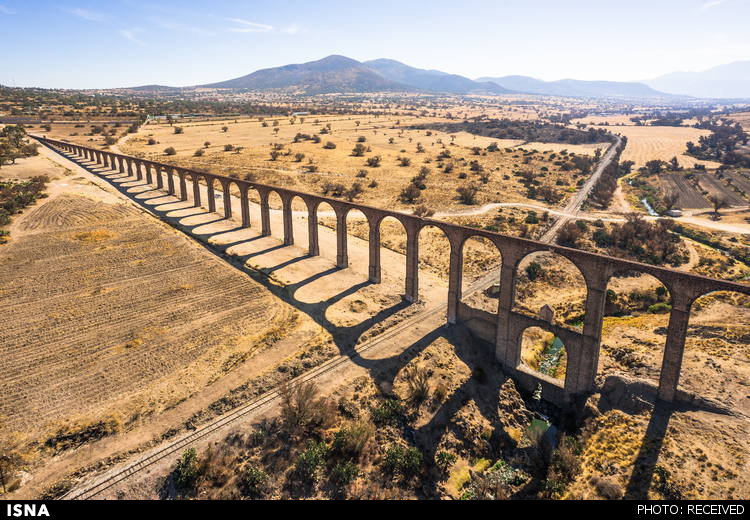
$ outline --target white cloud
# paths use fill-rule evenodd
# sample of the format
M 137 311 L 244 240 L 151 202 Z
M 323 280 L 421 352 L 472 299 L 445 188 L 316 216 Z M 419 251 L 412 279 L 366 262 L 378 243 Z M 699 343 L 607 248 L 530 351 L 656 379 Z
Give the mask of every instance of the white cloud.
M 129 29 L 123 29 L 118 31 L 118 34 L 124 38 L 140 46 L 144 46 L 148 45 L 145 42 L 138 38 L 138 34 L 145 32 L 143 29 L 137 28 L 133 28 Z
M 102 22 L 106 20 L 106 16 L 100 13 L 81 8 L 72 8 L 64 10 L 68 13 L 79 18 L 89 21 L 98 22 Z
M 164 29 L 180 32 L 205 35 L 214 35 L 213 31 L 177 22 L 154 18 L 149 19 L 158 26 Z
M 704 2 L 699 9 L 699 10 L 703 11 L 715 8 L 727 2 L 729 0 L 709 0 L 705 2 Z
M 235 18 L 231 18 L 227 20 L 239 25 L 239 27 L 230 27 L 228 30 L 232 32 L 246 33 L 255 32 L 269 32 L 274 30 L 274 26 L 249 21 L 241 19 Z
M 282 31 L 286 34 L 293 35 L 297 34 L 301 30 L 300 26 L 296 24 L 292 24 Z
M 16 11 L 4 5 L 0 4 L 0 13 L 8 15 L 11 15 L 16 14 Z

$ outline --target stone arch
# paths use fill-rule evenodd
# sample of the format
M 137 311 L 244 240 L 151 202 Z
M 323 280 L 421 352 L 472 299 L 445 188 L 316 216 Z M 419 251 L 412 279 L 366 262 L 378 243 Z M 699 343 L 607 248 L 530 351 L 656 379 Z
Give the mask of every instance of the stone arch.
M 345 267 L 342 260 L 348 265 L 348 255 L 346 249 L 342 251 L 342 246 L 346 248 L 346 244 L 342 242 L 342 237 L 345 241 L 346 235 L 346 227 L 341 228 L 342 215 L 344 214 L 344 209 L 333 201 L 321 198 L 316 198 L 311 200 L 315 210 L 310 210 L 315 216 L 316 222 L 319 226 L 317 230 L 319 235 L 321 226 L 336 233 L 336 253 L 334 258 L 331 252 L 333 248 L 327 235 L 322 238 L 323 244 L 322 253 L 319 247 L 318 254 L 323 257 L 336 261 L 336 265 L 341 268 Z
M 382 250 L 386 249 L 401 255 L 406 255 L 408 233 L 404 221 L 396 216 L 381 212 L 367 211 L 369 230 L 369 279 L 375 283 L 382 283 Z M 406 266 L 404 261 L 404 268 L 396 272 L 406 272 Z M 404 274 L 404 285 L 406 278 Z
M 601 346 L 599 367 L 594 367 L 598 373 L 603 365 L 609 365 L 614 372 L 621 372 L 657 383 L 660 377 L 665 353 L 673 294 L 662 279 L 649 270 L 634 269 L 616 269 L 607 278 L 601 333 Z
M 407 290 L 406 294 L 407 300 L 414 302 L 418 301 L 426 286 L 431 290 L 439 289 L 437 285 L 420 280 L 420 274 L 430 274 L 429 278 L 437 282 L 436 277 L 443 277 L 447 288 L 448 276 L 450 269 L 451 254 L 445 255 L 446 251 L 453 251 L 456 246 L 451 238 L 451 234 L 441 222 L 429 220 L 415 220 L 415 224 L 406 220 L 407 240 Z
M 460 263 L 459 284 L 457 297 L 460 302 L 468 293 L 471 286 L 475 281 L 492 272 L 497 272 L 495 283 L 486 290 L 474 293 L 466 303 L 468 306 L 496 314 L 498 309 L 500 285 L 500 272 L 503 262 L 502 253 L 497 243 L 481 233 L 467 232 L 461 238 L 459 247 Z
M 582 328 L 588 292 L 588 285 L 583 271 L 570 257 L 554 250 L 540 248 L 524 254 L 516 264 L 512 307 L 515 312 L 537 317 L 545 313 L 545 319 L 553 323 L 564 324 L 572 328 Z M 550 317 L 548 311 L 553 311 Z

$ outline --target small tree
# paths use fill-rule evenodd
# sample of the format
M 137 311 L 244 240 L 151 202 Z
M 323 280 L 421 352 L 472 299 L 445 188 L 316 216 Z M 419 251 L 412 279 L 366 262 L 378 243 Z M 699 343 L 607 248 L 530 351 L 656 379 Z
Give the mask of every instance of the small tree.
M 183 134 L 184 132 L 183 128 L 181 127 L 174 127 L 174 134 Z
M 173 156 L 177 154 L 177 152 L 174 147 L 169 147 L 164 150 L 165 155 L 172 156 Z
M 366 163 L 368 167 L 375 168 L 379 167 L 381 163 L 381 157 L 379 156 L 374 156 L 367 159 Z
M 457 188 L 460 202 L 467 205 L 472 205 L 476 204 L 476 197 L 479 191 L 479 189 L 476 185 L 472 184 L 467 185 Z
M 714 218 L 717 219 L 720 217 L 720 210 L 729 206 L 729 204 L 725 198 L 721 196 L 713 195 L 709 195 L 708 199 L 713 206 L 714 210 Z
M 364 145 L 358 142 L 352 151 L 352 156 L 357 157 L 361 157 L 365 154 L 366 149 Z
M 407 187 L 403 189 L 400 195 L 403 202 L 411 204 L 418 200 L 421 196 L 422 190 L 419 189 L 415 184 L 411 183 Z
M 228 132 L 229 129 L 228 126 L 223 126 L 221 130 L 222 130 L 223 134 L 224 133 Z

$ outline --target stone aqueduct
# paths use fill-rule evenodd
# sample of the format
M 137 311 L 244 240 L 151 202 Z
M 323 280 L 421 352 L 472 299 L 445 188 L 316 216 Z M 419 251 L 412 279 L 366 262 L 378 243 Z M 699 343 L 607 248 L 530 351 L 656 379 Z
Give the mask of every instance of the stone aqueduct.
M 369 224 L 369 281 L 380 284 L 380 223 L 387 217 L 394 217 L 404 226 L 407 236 L 405 289 L 404 298 L 411 303 L 417 301 L 419 292 L 418 252 L 420 230 L 431 225 L 442 230 L 450 243 L 450 257 L 447 320 L 449 324 L 465 323 L 474 334 L 494 345 L 496 358 L 506 372 L 525 388 L 532 390 L 542 384 L 544 398 L 560 404 L 569 403 L 573 398 L 592 392 L 595 388 L 607 286 L 611 277 L 619 273 L 636 271 L 653 276 L 666 286 L 673 300 L 659 381 L 658 397 L 665 401 L 689 399 L 688 395 L 678 389 L 691 306 L 699 296 L 718 291 L 732 291 L 750 295 L 750 286 L 705 277 L 530 240 L 513 237 L 425 218 L 214 174 L 200 172 L 60 141 L 39 137 L 40 142 L 52 148 L 71 153 L 109 169 L 133 176 L 159 189 L 166 187 L 168 194 L 177 196 L 183 201 L 189 201 L 188 179 L 192 184 L 192 199 L 196 207 L 201 206 L 200 180 L 207 186 L 209 212 L 216 212 L 215 189 L 220 186 L 223 196 L 223 213 L 227 219 L 232 217 L 230 189 L 233 183 L 239 191 L 243 228 L 250 228 L 249 191 L 254 190 L 260 198 L 261 235 L 271 236 L 269 196 L 274 191 L 282 201 L 284 245 L 294 245 L 292 201 L 298 196 L 306 205 L 309 213 L 309 255 L 319 256 L 317 209 L 321 203 L 328 203 L 335 211 L 337 224 L 337 267 L 348 268 L 346 220 L 350 211 L 357 210 L 364 214 Z M 583 332 L 513 311 L 518 264 L 527 256 L 540 251 L 553 252 L 571 261 L 581 271 L 587 287 Z M 472 237 L 484 237 L 496 246 L 501 257 L 499 304 L 496 315 L 466 306 L 462 301 L 462 274 L 463 246 Z M 556 334 L 564 343 L 568 359 L 564 385 L 521 365 L 521 342 L 524 331 L 531 327 L 537 327 Z

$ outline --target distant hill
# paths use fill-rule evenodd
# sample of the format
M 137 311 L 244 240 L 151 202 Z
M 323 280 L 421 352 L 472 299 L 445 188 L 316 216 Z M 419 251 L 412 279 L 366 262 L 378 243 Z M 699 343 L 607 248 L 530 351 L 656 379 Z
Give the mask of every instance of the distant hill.
M 378 59 L 362 63 L 367 67 L 389 80 L 414 87 L 423 90 L 435 92 L 442 92 L 456 94 L 506 94 L 512 91 L 491 82 L 478 82 L 465 77 L 434 70 L 427 70 L 415 68 L 394 60 L 386 59 Z
M 481 82 L 493 82 L 507 89 L 532 94 L 567 97 L 606 98 L 641 99 L 668 98 L 675 96 L 658 91 L 642 83 L 633 82 L 587 81 L 567 79 L 549 82 L 525 76 L 506 76 L 496 78 L 486 77 L 477 79 Z
M 645 82 L 652 87 L 670 93 L 706 98 L 750 98 L 750 61 L 737 61 L 729 64 L 717 66 L 701 72 L 676 72 L 664 75 Z
M 184 89 L 177 87 L 173 87 L 161 85 L 144 85 L 146 86 L 131 87 L 124 89 L 127 90 L 142 92 L 178 92 Z
M 280 89 L 308 94 L 318 94 L 348 92 L 408 91 L 414 89 L 402 84 L 387 79 L 355 60 L 343 56 L 333 55 L 317 61 L 260 70 L 239 78 L 202 86 L 208 88 L 221 88 L 263 90 Z

